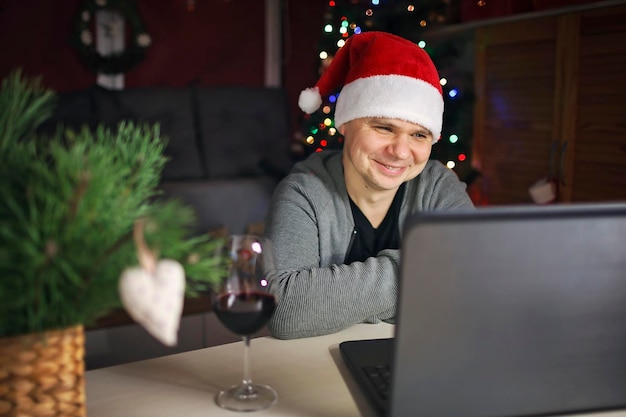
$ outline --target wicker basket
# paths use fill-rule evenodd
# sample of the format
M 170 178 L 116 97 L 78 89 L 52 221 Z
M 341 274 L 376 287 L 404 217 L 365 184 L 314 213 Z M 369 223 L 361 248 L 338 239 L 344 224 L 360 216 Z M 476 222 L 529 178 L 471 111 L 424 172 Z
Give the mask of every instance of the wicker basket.
M 0 416 L 31 416 L 35 417 L 52 416 L 86 416 L 84 368 L 84 331 L 82 325 L 39 334 L 32 334 L 0 339 Z

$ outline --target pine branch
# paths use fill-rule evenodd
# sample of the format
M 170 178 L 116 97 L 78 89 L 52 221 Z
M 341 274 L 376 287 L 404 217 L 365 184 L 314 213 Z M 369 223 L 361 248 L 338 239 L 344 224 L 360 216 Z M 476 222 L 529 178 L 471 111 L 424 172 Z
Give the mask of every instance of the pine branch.
M 195 224 L 195 217 L 190 209 L 177 202 L 160 202 L 155 199 L 162 169 L 167 159 L 164 155 L 165 141 L 160 135 L 159 126 L 122 123 L 113 129 L 99 126 L 94 131 L 59 129 L 51 138 L 35 135 L 35 128 L 51 114 L 54 94 L 41 88 L 37 82 L 23 79 L 17 72 L 4 81 L 0 93 L 0 249 L 0 337 L 89 323 L 120 304 L 117 288 L 119 278 L 124 268 L 137 264 L 136 254 L 130 232 L 135 221 L 141 217 L 149 218 L 150 226 L 146 228 L 146 240 L 165 257 L 177 260 L 183 264 L 190 280 L 208 285 L 220 274 L 215 257 L 215 241 L 206 236 L 190 238 L 190 230 Z M 188 294 L 195 294 L 194 288 L 188 286 Z

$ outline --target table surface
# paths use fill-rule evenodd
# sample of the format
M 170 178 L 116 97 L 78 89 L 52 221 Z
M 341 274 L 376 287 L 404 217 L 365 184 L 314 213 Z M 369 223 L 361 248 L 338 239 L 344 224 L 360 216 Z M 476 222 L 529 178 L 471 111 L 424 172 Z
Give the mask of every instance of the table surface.
M 215 404 L 214 397 L 220 390 L 241 382 L 243 358 L 243 342 L 237 342 L 148 360 L 89 371 L 86 373 L 87 413 L 88 417 L 135 416 L 231 417 L 243 414 L 222 409 Z M 347 340 L 370 339 L 392 337 L 394 328 L 392 324 L 360 324 L 338 333 L 324 336 L 284 341 L 268 337 L 254 338 L 251 343 L 252 380 L 256 382 L 270 385 L 279 393 L 278 403 L 268 409 L 253 413 L 254 416 L 327 417 L 374 417 L 373 412 L 351 378 L 338 350 L 339 343 Z M 599 417 L 626 417 L 625 410 L 592 414 Z
M 222 389 L 241 382 L 243 362 L 243 342 L 232 343 L 138 362 L 93 370 L 86 372 L 87 412 L 88 417 L 137 416 L 231 417 L 242 414 L 222 409 L 215 404 L 214 397 Z M 256 416 L 326 416 L 331 417 L 374 416 L 351 378 L 338 350 L 338 343 L 347 340 L 393 337 L 393 325 L 382 323 L 378 324 L 360 324 L 338 333 L 318 337 L 290 340 L 280 340 L 270 337 L 254 338 L 251 342 L 251 354 L 252 378 L 254 382 L 270 385 L 278 392 L 278 402 L 269 409 L 252 413 Z

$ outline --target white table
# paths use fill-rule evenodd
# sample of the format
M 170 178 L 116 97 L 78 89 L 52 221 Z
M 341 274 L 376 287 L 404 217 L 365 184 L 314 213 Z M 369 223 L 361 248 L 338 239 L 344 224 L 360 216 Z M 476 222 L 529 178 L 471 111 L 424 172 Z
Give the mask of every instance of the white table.
M 239 383 L 242 375 L 243 343 L 239 342 L 128 364 L 94 370 L 86 372 L 87 390 L 87 417 L 139 416 L 144 417 L 174 416 L 187 417 L 201 416 L 205 417 L 236 416 L 251 415 L 223 410 L 215 404 L 214 397 L 221 389 Z M 360 324 L 341 332 L 325 336 L 285 341 L 267 337 L 253 339 L 251 344 L 252 376 L 254 381 L 270 385 L 277 390 L 279 397 L 278 403 L 269 409 L 252 413 L 253 416 L 327 417 L 373 417 L 373 413 L 350 376 L 338 350 L 338 343 L 347 340 L 392 337 L 394 326 L 387 324 Z M 626 417 L 625 410 L 593 414 L 594 417 Z
M 189 417 L 199 416 L 208 417 L 251 415 L 247 413 L 238 413 L 222 409 L 215 404 L 214 397 L 222 389 L 241 382 L 243 359 L 243 342 L 237 342 L 153 359 L 89 371 L 86 373 L 87 417 L 139 416 L 144 417 L 174 416 Z M 256 382 L 270 385 L 279 393 L 278 403 L 269 409 L 253 413 L 254 416 L 316 416 L 343 417 L 372 416 L 371 412 L 352 381 L 338 351 L 338 343 L 347 340 L 392 337 L 394 325 L 382 324 L 360 324 L 338 333 L 324 336 L 286 341 L 267 337 L 255 338 L 251 342 L 252 380 Z

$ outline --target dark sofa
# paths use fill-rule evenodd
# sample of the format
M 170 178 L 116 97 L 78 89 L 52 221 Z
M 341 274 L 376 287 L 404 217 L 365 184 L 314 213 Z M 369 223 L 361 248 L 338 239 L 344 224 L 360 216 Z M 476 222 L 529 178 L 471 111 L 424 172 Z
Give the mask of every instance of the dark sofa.
M 288 105 L 285 91 L 278 88 L 230 87 L 140 88 L 112 91 L 97 86 L 86 90 L 59 94 L 57 109 L 53 118 L 43 126 L 43 130 L 52 130 L 59 122 L 68 127 L 77 128 L 87 125 L 92 128 L 99 124 L 114 126 L 123 120 L 160 124 L 162 134 L 169 139 L 165 153 L 170 159 L 164 169 L 160 187 L 165 198 L 178 198 L 195 209 L 198 217 L 198 233 L 220 228 L 232 233 L 246 232 L 249 226 L 263 221 L 271 195 L 276 184 L 290 168 Z

